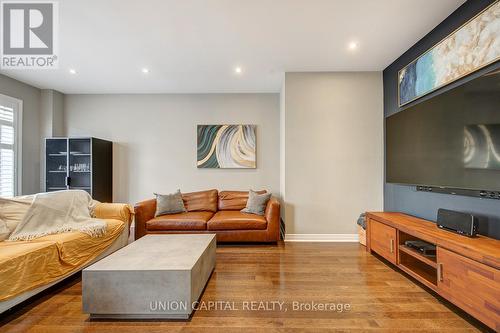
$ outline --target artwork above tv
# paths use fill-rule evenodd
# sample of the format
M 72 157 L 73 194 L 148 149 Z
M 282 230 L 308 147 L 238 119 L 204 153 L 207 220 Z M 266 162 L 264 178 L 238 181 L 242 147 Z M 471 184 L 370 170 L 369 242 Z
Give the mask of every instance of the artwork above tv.
M 432 98 L 415 105 L 386 118 L 386 180 L 390 183 L 443 187 L 479 191 L 494 191 L 495 199 L 500 196 L 500 62 L 492 65 L 492 71 Z
M 498 30 L 500 25 L 500 1 L 496 1 L 487 8 L 426 52 L 400 70 L 398 74 L 398 99 L 399 107 L 407 104 L 439 88 L 451 83 L 484 67 L 500 59 L 500 35 Z

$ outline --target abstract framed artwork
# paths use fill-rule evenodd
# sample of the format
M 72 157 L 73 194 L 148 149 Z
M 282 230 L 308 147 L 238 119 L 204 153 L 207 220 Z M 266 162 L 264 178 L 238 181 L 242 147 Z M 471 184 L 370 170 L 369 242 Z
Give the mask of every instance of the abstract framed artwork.
M 197 168 L 256 168 L 256 125 L 197 125 Z
M 398 72 L 398 91 L 399 107 L 407 104 L 433 91 L 457 80 L 499 60 L 500 56 L 500 1 L 496 1 L 484 10 L 416 59 Z

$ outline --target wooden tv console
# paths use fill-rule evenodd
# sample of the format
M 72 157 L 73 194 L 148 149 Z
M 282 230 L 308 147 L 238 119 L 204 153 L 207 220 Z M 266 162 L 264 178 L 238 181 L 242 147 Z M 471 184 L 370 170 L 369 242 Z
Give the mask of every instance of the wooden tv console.
M 426 286 L 496 331 L 500 333 L 500 241 L 482 236 L 470 238 L 447 231 L 439 229 L 435 223 L 400 213 L 388 213 L 368 212 L 367 217 L 367 251 L 376 253 L 384 258 Z M 425 256 L 415 250 L 404 245 L 406 240 L 421 240 L 436 245 L 437 253 L 435 257 Z

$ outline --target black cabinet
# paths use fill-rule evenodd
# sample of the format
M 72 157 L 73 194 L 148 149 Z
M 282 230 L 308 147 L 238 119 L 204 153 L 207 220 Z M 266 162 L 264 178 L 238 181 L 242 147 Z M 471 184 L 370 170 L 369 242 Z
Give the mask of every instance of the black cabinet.
M 94 199 L 104 202 L 112 202 L 112 142 L 95 138 L 67 138 L 59 137 L 45 139 L 45 148 L 46 192 L 69 189 L 79 189 L 84 190 L 91 194 Z

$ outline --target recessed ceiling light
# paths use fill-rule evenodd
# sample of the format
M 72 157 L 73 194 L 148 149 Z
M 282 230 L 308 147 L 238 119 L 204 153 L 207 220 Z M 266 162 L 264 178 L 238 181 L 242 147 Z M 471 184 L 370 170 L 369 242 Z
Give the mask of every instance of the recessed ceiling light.
M 350 43 L 349 41 L 348 48 L 349 50 L 353 50 L 352 51 L 357 49 L 358 47 L 358 43 L 355 41 L 351 41 Z
M 142 73 L 146 74 L 149 73 L 149 69 L 147 68 L 142 68 L 141 72 L 142 70 Z
M 78 72 L 74 69 L 69 69 L 69 73 L 71 74 L 75 74 Z
M 237 68 L 236 66 L 234 70 L 236 74 L 241 74 L 243 70 L 242 69 L 242 68 L 238 66 Z

